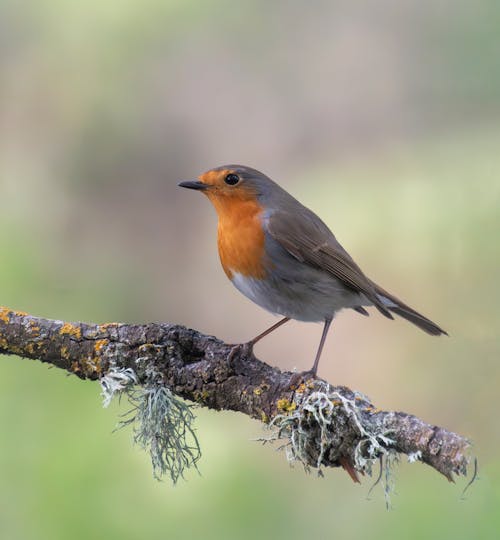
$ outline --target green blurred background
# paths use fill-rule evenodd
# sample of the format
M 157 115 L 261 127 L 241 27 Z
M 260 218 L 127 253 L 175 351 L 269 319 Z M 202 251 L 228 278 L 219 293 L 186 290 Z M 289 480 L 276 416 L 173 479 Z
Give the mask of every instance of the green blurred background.
M 0 304 L 50 318 L 96 322 L 173 320 L 235 342 L 247 340 L 275 320 L 232 289 L 219 267 L 215 246 L 215 215 L 205 198 L 176 188 L 176 182 L 226 162 L 244 163 L 263 170 L 321 215 L 369 275 L 450 331 L 450 338 L 433 339 L 402 321 L 390 322 L 376 315 L 367 319 L 346 311 L 337 318 L 324 355 L 319 375 L 367 393 L 379 407 L 406 410 L 472 438 L 480 464 L 480 478 L 461 501 L 464 480 L 453 486 L 425 466 L 401 463 L 392 511 L 386 512 L 380 486 L 367 498 L 370 481 L 356 487 L 342 471 L 328 471 L 324 480 L 287 466 L 283 455 L 250 440 L 263 434 L 261 425 L 240 415 L 200 410 L 197 425 L 202 449 L 201 476 L 193 473 L 176 487 L 153 480 L 147 454 L 132 446 L 130 431 L 111 433 L 126 404 L 102 410 L 98 386 L 35 363 L 8 357 L 0 358 L 0 536 L 1 540 L 179 538 L 369 538 L 488 539 L 500 537 L 500 424 L 496 410 L 500 377 L 499 265 L 500 261 L 500 3 L 492 1 L 383 1 L 353 2 L 138 0 L 73 2 L 69 0 L 0 1 Z M 314 324 L 291 323 L 258 345 L 258 356 L 285 369 L 309 367 L 322 328 Z

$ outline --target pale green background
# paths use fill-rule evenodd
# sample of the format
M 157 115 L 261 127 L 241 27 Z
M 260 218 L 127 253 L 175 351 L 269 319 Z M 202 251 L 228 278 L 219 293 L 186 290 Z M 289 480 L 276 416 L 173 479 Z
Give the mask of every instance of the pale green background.
M 261 425 L 237 414 L 199 411 L 197 426 L 203 453 L 199 475 L 192 473 L 175 487 L 153 480 L 147 455 L 131 445 L 130 431 L 111 433 L 125 404 L 102 410 L 98 387 L 33 362 L 6 357 L 0 358 L 0 536 L 1 540 L 176 538 L 367 538 L 490 539 L 500 537 L 500 425 L 496 408 L 500 378 L 499 300 L 500 224 L 500 5 L 496 2 L 307 2 L 130 0 L 98 2 L 0 0 L 0 304 L 46 317 L 100 322 L 165 320 L 183 323 L 236 343 L 251 337 L 275 320 L 238 294 L 225 279 L 216 257 L 214 213 L 202 196 L 175 188 L 177 182 L 223 162 L 241 162 L 264 170 L 321 215 L 369 275 L 449 330 L 450 338 L 432 339 L 403 322 L 343 313 L 336 321 L 319 371 L 326 379 L 366 392 L 379 407 L 406 410 L 472 438 L 480 464 L 480 478 L 461 501 L 463 479 L 455 486 L 420 464 L 400 466 L 392 511 L 386 512 L 380 487 L 366 500 L 370 479 L 356 487 L 343 471 L 328 471 L 324 480 L 287 466 L 283 455 L 250 440 L 262 435 Z M 293 322 L 257 347 L 258 356 L 285 369 L 309 367 L 321 327 Z

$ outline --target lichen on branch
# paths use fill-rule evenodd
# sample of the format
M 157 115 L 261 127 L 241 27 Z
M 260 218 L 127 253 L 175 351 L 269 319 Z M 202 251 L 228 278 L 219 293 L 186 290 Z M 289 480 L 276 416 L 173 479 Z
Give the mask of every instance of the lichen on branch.
M 411 461 L 420 461 L 434 468 L 452 481 L 455 476 L 466 475 L 470 457 L 470 442 L 462 436 L 424 421 L 408 413 L 379 410 L 361 393 L 317 379 L 300 380 L 295 373 L 283 372 L 258 360 L 247 347 L 234 348 L 218 339 L 176 324 L 160 323 L 142 325 L 73 323 L 45 319 L 0 307 L 0 353 L 17 355 L 51 364 L 85 379 L 100 380 L 105 404 L 118 392 L 128 395 L 135 407 L 130 419 L 134 421 L 136 441 L 150 450 L 156 477 L 168 472 L 174 481 L 182 475 L 185 467 L 196 464 L 199 458 L 199 448 L 192 422 L 194 418 L 192 408 L 178 398 L 212 409 L 237 411 L 259 420 L 276 430 L 275 437 L 283 438 L 289 459 L 301 462 L 306 468 L 322 469 L 341 466 L 357 481 L 357 473 L 370 474 L 373 466 L 380 458 L 406 454 Z
M 106 374 L 100 379 L 104 406 L 107 407 L 115 396 L 125 395 L 131 407 L 117 427 L 121 428 L 132 425 L 134 433 L 134 441 L 150 453 L 154 477 L 159 480 L 168 474 L 175 485 L 179 478 L 183 478 L 186 470 L 193 467 L 197 469 L 197 463 L 201 456 L 201 449 L 195 432 L 193 407 L 174 395 L 170 389 L 163 383 L 162 374 L 154 370 L 147 370 L 147 380 L 139 384 L 135 372 L 130 368 L 120 368 L 112 365 Z

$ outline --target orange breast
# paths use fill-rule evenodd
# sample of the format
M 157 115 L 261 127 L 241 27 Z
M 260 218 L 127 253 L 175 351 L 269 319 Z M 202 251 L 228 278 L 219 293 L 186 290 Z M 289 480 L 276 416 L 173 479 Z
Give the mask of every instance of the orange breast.
M 210 197 L 217 211 L 219 220 L 218 225 L 218 247 L 220 259 L 224 270 L 227 276 L 232 279 L 234 271 L 244 276 L 260 279 L 264 278 L 266 273 L 264 264 L 265 260 L 264 243 L 265 239 L 260 220 L 262 209 L 255 199 L 249 199 L 245 197 L 225 196 Z

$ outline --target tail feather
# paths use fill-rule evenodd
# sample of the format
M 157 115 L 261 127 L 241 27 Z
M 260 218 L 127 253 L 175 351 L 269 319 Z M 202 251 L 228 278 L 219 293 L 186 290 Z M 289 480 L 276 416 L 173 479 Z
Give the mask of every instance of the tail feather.
M 431 335 L 448 335 L 446 331 L 441 328 L 436 324 L 404 303 L 396 297 L 386 291 L 374 283 L 374 287 L 378 297 L 383 304 L 388 310 L 405 319 L 418 327 L 422 330 Z

